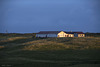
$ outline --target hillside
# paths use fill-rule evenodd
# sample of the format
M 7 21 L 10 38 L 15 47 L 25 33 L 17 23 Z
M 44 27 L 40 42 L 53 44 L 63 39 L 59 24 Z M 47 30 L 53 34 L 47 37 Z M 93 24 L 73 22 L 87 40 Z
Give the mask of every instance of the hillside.
M 0 38 L 0 66 L 5 66 L 5 67 L 9 66 L 16 67 L 87 67 L 100 67 L 100 37 L 92 37 L 76 38 L 32 38 L 32 36 L 18 36 L 10 37 L 11 36 L 7 37 Z
M 90 38 L 92 37 L 87 37 L 83 38 L 49 38 L 40 40 L 32 41 L 30 41 L 23 44 L 26 45 L 24 49 L 29 50 L 59 50 L 74 49 L 82 49 L 80 50 L 85 49 L 100 49 L 100 38 L 97 37 L 93 38 L 95 37 Z

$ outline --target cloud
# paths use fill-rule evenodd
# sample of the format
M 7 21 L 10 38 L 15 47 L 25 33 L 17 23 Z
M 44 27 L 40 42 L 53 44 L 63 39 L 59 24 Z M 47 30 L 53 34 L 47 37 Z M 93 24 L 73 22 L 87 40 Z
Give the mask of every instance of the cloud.
M 21 31 L 23 32 L 27 32 L 27 31 L 29 32 L 30 30 L 30 32 L 42 30 L 44 29 L 49 30 L 62 30 L 60 29 L 66 30 L 66 28 L 74 30 L 76 29 L 77 30 L 85 31 L 87 28 L 87 31 L 92 31 L 97 32 L 95 31 L 99 32 L 99 30 L 95 30 L 97 31 L 94 30 L 99 28 L 100 27 L 96 27 L 100 20 L 99 19 L 100 15 L 99 11 L 100 13 L 100 8 L 98 7 L 99 3 L 97 2 L 100 0 L 76 0 L 78 1 L 74 0 L 41 0 L 43 1 L 39 0 L 8 0 L 10 1 L 5 0 L 1 0 L 2 2 L 2 4 L 0 8 L 0 17 L 3 19 L 0 19 L 0 21 L 4 26 L 2 26 L 3 31 L 4 30 L 7 28 L 11 30 L 8 31 L 15 31 L 15 28 L 17 33 L 19 29 Z M 20 28 L 23 27 L 21 30 L 18 28 Z M 5 26 L 5 29 L 4 28 Z M 33 29 L 34 28 L 36 29 Z

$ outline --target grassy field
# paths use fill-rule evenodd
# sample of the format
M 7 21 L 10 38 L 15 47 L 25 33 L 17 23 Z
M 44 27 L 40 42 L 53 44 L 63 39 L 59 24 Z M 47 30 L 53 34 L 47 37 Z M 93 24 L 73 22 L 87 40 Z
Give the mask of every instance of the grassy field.
M 1 37 L 0 40 L 0 67 L 100 67 L 100 37 L 92 37 L 76 38 L 33 38 L 30 36 L 25 37 L 23 36 L 16 36 L 12 37 Z

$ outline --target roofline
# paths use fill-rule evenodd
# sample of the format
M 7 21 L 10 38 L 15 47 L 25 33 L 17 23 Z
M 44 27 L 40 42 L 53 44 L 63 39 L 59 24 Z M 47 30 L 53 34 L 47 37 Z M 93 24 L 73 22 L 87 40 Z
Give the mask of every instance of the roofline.
M 35 34 L 57 34 L 61 32 L 61 31 L 41 31 L 37 33 Z M 77 32 L 73 31 L 75 32 L 70 32 L 62 31 L 64 32 L 68 34 L 76 34 L 74 33 L 81 34 L 86 34 L 82 32 L 77 31 L 79 32 L 75 31 Z

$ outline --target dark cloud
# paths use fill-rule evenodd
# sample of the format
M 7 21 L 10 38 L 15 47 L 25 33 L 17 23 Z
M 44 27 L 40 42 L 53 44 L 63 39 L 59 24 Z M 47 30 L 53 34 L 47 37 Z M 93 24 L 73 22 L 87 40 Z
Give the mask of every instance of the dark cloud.
M 0 0 L 1 4 L 0 5 L 0 32 L 5 32 L 6 29 L 8 29 L 8 32 L 23 32 L 21 33 L 28 32 L 37 32 L 41 30 L 70 30 L 88 32 L 100 32 L 99 28 L 100 22 L 100 10 L 99 5 L 100 1 L 98 0 L 41 0 L 43 1 L 39 0 Z

